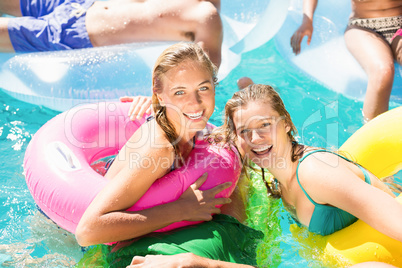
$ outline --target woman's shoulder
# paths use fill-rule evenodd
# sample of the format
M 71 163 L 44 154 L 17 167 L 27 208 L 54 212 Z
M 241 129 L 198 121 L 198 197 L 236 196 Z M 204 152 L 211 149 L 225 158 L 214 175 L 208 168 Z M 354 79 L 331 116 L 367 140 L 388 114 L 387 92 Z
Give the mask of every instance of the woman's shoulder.
M 306 164 L 310 164 L 315 166 L 318 165 L 318 166 L 323 165 L 331 165 L 331 167 L 334 163 L 338 163 L 340 159 L 341 159 L 345 158 L 334 151 L 333 151 L 321 148 L 313 147 L 306 147 L 302 157 L 301 157 L 299 161 L 302 162 L 304 167 Z
M 161 153 L 165 152 L 166 153 L 171 153 L 175 151 L 172 145 L 169 141 L 164 132 L 156 122 L 154 119 L 148 122 L 141 125 L 132 135 L 126 144 L 126 147 L 130 147 L 132 149 L 137 150 L 141 150 L 145 149 L 149 151 L 153 151 L 155 150 Z
M 316 203 L 323 204 L 332 203 L 328 201 L 328 199 L 336 189 L 339 189 L 339 185 L 344 183 L 344 181 L 339 179 L 349 174 L 344 170 L 349 170 L 344 164 L 344 160 L 334 153 L 326 151 L 317 151 L 307 156 L 299 165 L 297 172 L 297 177 L 298 183 Z M 308 151 L 304 154 L 307 155 Z
M 298 173 L 299 179 L 301 176 L 303 180 L 313 180 L 317 178 L 321 180 L 323 176 L 328 177 L 336 168 L 341 166 L 344 160 L 336 153 L 328 150 L 317 148 L 312 147 L 308 147 L 305 151 L 300 163 L 298 167 Z

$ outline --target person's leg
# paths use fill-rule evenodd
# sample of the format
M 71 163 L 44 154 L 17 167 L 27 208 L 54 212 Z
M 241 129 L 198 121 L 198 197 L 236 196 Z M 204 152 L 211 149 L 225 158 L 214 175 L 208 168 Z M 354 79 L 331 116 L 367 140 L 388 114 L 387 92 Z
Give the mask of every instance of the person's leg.
M 391 44 L 392 50 L 394 57 L 394 58 L 398 63 L 402 65 L 402 36 L 400 35 L 396 35 L 398 36 L 395 36 Z
M 8 27 L 8 22 L 10 19 L 11 18 L 0 17 L 0 52 L 14 52 L 14 48 L 13 47 L 9 36 Z
M 388 110 L 389 101 L 393 83 L 395 69 L 393 57 L 391 49 L 388 43 L 374 32 L 355 27 L 347 29 L 345 36 L 346 45 L 351 53 L 357 60 L 368 75 L 368 82 L 366 94 L 363 107 L 363 112 L 365 119 L 370 120 L 382 113 Z
M 0 3 L 0 13 L 6 14 L 14 16 L 21 16 L 20 1 L 18 0 L 1 0 Z

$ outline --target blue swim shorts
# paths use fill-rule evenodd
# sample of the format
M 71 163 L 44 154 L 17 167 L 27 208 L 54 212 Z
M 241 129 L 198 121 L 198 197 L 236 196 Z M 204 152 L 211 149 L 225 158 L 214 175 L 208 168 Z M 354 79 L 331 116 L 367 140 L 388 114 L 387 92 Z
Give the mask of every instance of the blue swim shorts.
M 49 14 L 55 10 L 55 8 L 65 2 L 65 0 L 20 0 L 20 4 L 22 16 L 29 16 L 37 18 L 45 15 Z
M 46 14 L 38 17 L 28 16 L 9 19 L 8 30 L 11 42 L 15 51 L 20 52 L 52 51 L 85 48 L 93 47 L 89 39 L 85 24 L 86 10 L 93 4 L 95 0 L 55 0 L 51 1 L 41 0 L 32 1 L 26 0 L 21 0 L 21 4 L 25 1 L 36 4 L 28 8 L 25 6 L 21 11 L 28 14 L 37 15 Z M 45 6 L 39 6 L 37 1 L 38 1 Z M 45 14 L 47 12 L 51 13 Z

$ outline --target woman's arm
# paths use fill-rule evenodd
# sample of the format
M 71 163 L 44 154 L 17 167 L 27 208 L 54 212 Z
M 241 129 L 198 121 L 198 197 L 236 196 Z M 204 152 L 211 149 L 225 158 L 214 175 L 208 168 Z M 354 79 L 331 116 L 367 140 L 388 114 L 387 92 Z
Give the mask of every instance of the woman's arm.
M 143 210 L 134 212 L 120 211 L 112 211 L 107 215 L 103 215 L 97 220 L 96 215 L 91 218 L 92 212 L 85 212 L 76 230 L 76 239 L 81 246 L 87 246 L 95 244 L 105 243 L 125 240 L 143 235 L 164 227 L 172 223 L 185 220 L 188 221 L 208 221 L 212 219 L 211 214 L 217 214 L 221 213 L 220 209 L 215 207 L 218 205 L 227 204 L 232 201 L 228 198 L 215 198 L 216 194 L 231 186 L 230 182 L 219 185 L 209 190 L 202 191 L 198 188 L 207 180 L 207 174 L 205 173 L 193 184 L 185 191 L 179 199 L 173 202 Z
M 332 205 L 348 212 L 365 222 L 377 230 L 389 236 L 402 242 L 402 231 L 400 223 L 402 222 L 402 205 L 393 196 L 365 182 L 361 171 L 356 171 L 357 166 L 342 159 L 334 155 L 326 153 L 317 153 L 315 157 L 311 157 L 305 159 L 299 169 L 299 178 L 301 178 L 303 186 L 313 200 L 319 203 Z
M 220 213 L 220 210 L 215 208 L 216 202 L 226 203 L 227 199 L 214 199 L 216 193 L 212 191 L 198 191 L 199 183 L 190 189 L 176 202 L 155 207 L 138 212 L 131 212 L 125 211 L 139 200 L 156 180 L 164 175 L 169 171 L 174 159 L 174 153 L 169 142 L 152 147 L 149 142 L 144 144 L 139 148 L 134 147 L 142 138 L 161 140 L 150 133 L 151 123 L 146 124 L 130 138 L 130 141 L 136 141 L 137 143 L 128 142 L 120 152 L 108 173 L 112 178 L 108 184 L 96 196 L 83 215 L 76 229 L 76 237 L 79 244 L 85 246 L 95 244 L 126 240 L 154 231 L 175 222 L 186 220 L 209 220 L 212 213 Z M 148 160 L 145 165 L 143 160 L 133 164 L 132 157 L 134 153 L 135 159 Z M 158 160 L 167 161 L 162 163 Z M 224 183 L 222 187 L 227 188 Z M 205 181 L 205 177 L 201 181 Z
M 165 175 L 168 171 L 168 166 L 173 163 L 174 153 L 169 143 L 163 143 L 157 148 L 149 141 L 158 135 L 158 130 L 153 131 L 150 123 L 141 126 L 132 136 L 119 153 L 110 169 L 106 175 L 110 181 L 96 196 L 84 213 L 77 227 L 76 234 L 77 241 L 82 245 L 87 245 L 110 242 L 119 241 L 135 237 L 141 225 L 137 226 L 132 225 L 135 223 L 143 223 L 149 217 L 154 217 L 158 210 L 154 209 L 153 210 L 145 211 L 143 215 L 125 211 L 139 200 L 157 179 Z M 166 217 L 168 214 L 160 213 L 160 219 L 161 224 L 169 224 L 177 220 L 177 215 Z M 156 163 L 161 159 L 167 162 L 167 166 L 163 168 Z M 150 231 L 156 230 L 159 226 L 156 221 L 154 226 L 150 226 Z
M 317 4 L 318 0 L 304 0 L 303 3 L 303 19 L 302 23 L 292 36 L 291 39 L 291 46 L 293 50 L 293 51 L 296 55 L 300 53 L 301 48 L 300 45 L 305 35 L 306 36 L 308 37 L 307 42 L 308 46 L 310 44 L 313 32 L 313 18 L 314 14 Z

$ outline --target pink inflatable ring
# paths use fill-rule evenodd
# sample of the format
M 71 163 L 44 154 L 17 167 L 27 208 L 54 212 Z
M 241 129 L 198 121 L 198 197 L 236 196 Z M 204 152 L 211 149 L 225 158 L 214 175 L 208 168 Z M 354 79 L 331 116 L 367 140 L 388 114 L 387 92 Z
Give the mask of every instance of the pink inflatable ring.
M 105 178 L 92 169 L 91 163 L 104 157 L 116 154 L 139 126 L 145 122 L 145 117 L 137 121 L 130 121 L 127 115 L 130 104 L 122 103 L 108 102 L 78 106 L 57 116 L 42 126 L 32 139 L 27 148 L 24 161 L 24 168 L 28 187 L 38 207 L 51 219 L 62 228 L 74 234 L 77 225 L 84 212 L 96 195 L 108 182 Z M 233 191 L 241 172 L 241 168 L 238 155 L 235 151 L 210 144 L 203 140 L 197 140 L 196 145 L 189 157 L 188 163 L 181 168 L 171 172 L 155 182 L 142 198 L 128 210 L 135 211 L 174 201 L 198 178 L 207 170 L 208 178 L 201 188 L 205 190 L 227 181 L 233 182 L 232 186 L 220 193 L 217 197 L 230 196 Z M 177 222 L 157 231 L 165 231 L 200 222 Z

